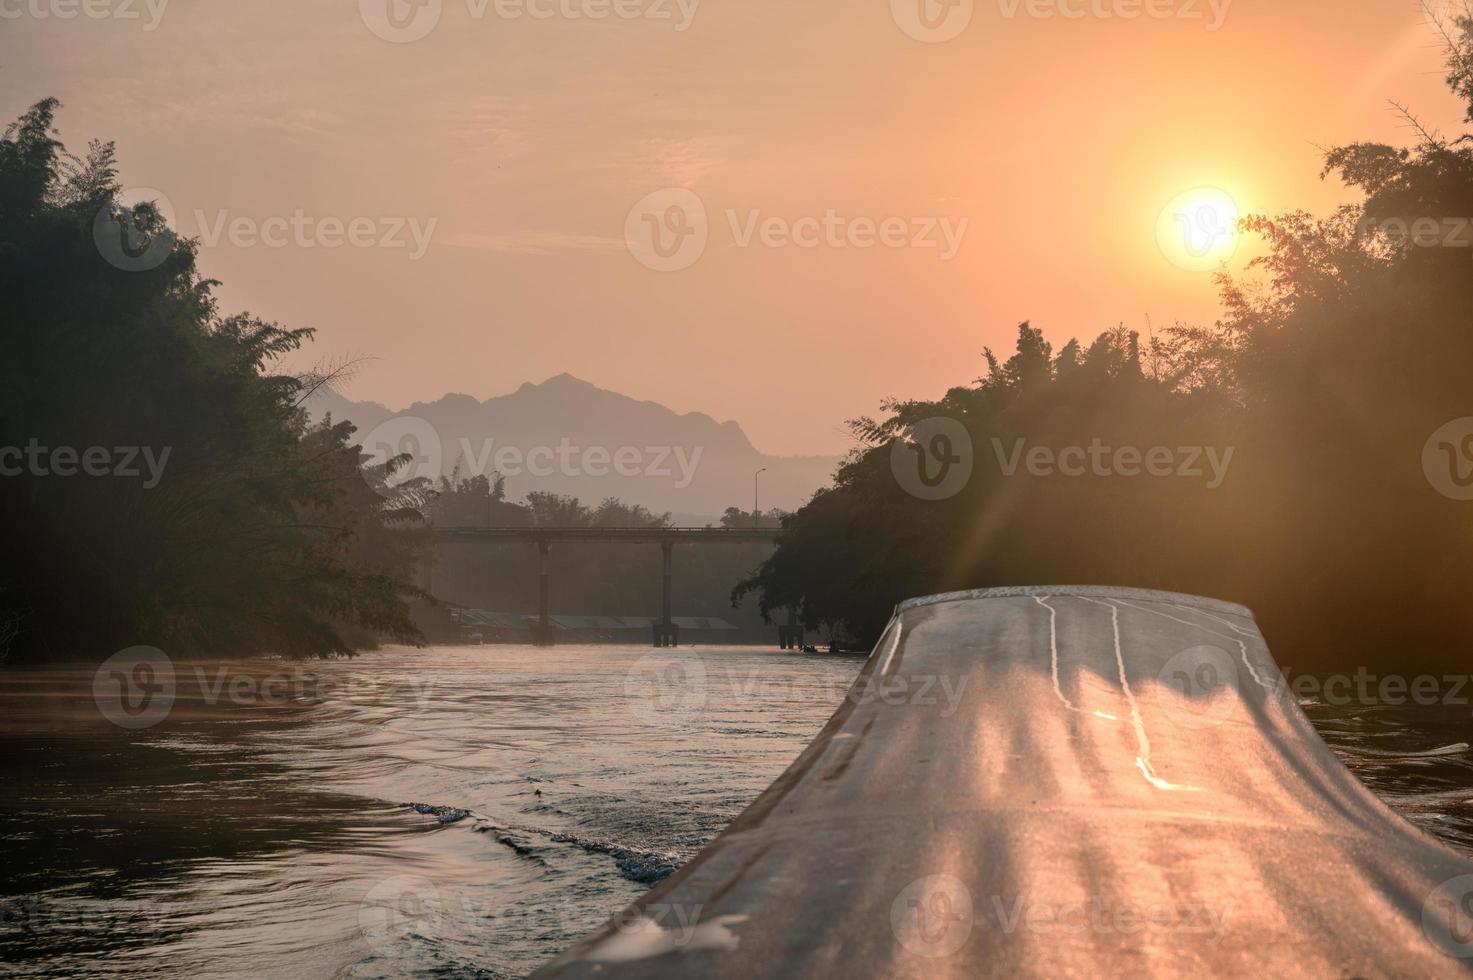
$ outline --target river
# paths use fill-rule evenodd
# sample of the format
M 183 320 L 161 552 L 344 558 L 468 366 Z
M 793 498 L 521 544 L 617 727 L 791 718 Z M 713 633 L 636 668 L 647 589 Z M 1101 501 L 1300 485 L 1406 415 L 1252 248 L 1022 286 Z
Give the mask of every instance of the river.
M 525 975 L 698 852 L 796 757 L 837 706 L 864 658 L 790 654 L 751 648 L 487 647 L 389 648 L 349 660 L 297 665 L 272 660 L 169 664 L 173 697 L 161 717 L 110 722 L 98 708 L 92 669 L 9 670 L 0 674 L 0 744 L 5 792 L 0 804 L 0 972 L 78 976 L 189 976 L 496 977 Z M 1333 748 L 1392 807 L 1457 848 L 1473 851 L 1473 770 L 1467 751 L 1468 711 L 1332 706 L 1310 701 L 1304 707 Z

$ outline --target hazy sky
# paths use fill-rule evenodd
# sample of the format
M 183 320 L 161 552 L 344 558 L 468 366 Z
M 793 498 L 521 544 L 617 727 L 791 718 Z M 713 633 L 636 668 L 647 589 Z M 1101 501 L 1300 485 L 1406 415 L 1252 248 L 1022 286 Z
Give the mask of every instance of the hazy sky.
M 1029 318 L 1057 343 L 1113 326 L 1213 320 L 1218 306 L 1210 277 L 1158 242 L 1158 218 L 1184 191 L 1217 187 L 1245 211 L 1326 210 L 1344 194 L 1319 180 L 1320 145 L 1410 138 L 1386 100 L 1409 102 L 1430 125 L 1456 131 L 1462 112 L 1444 89 L 1437 40 L 1414 2 L 1294 0 L 1010 0 L 847 0 L 420 0 L 420 5 L 379 0 L 0 0 L 0 108 L 9 119 L 48 94 L 62 98 L 61 133 L 75 151 L 93 137 L 117 140 L 124 184 L 162 194 L 184 233 L 203 236 L 202 271 L 223 281 L 223 305 L 321 331 L 311 359 L 370 354 L 347 394 L 397 407 L 455 390 L 483 398 L 565 371 L 614 390 L 740 422 L 760 449 L 780 453 L 837 451 L 849 445 L 841 421 L 874 410 L 882 396 L 933 396 L 980 373 L 982 346 L 1009 347 L 1018 321 Z M 653 228 L 672 255 L 648 250 Z M 357 218 L 353 242 L 329 248 Z

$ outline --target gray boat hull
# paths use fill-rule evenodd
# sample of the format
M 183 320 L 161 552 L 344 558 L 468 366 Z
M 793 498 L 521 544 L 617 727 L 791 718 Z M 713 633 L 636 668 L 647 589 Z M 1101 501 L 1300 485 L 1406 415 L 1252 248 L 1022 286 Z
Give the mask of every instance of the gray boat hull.
M 1247 609 L 1210 600 L 1120 588 L 995 589 L 905 602 L 832 720 L 790 769 L 685 868 L 596 933 L 541 970 L 538 977 L 853 977 L 1289 975 L 1353 977 L 1466 975 L 1473 966 L 1473 863 L 1426 836 L 1382 805 L 1326 748 L 1286 687 Z

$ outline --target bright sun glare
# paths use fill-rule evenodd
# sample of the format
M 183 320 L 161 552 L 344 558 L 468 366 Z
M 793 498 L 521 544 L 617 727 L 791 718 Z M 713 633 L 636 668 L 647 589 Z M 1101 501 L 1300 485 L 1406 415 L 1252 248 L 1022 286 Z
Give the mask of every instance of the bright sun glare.
M 1239 247 L 1241 236 L 1237 229 L 1237 221 L 1242 213 L 1231 195 L 1217 187 L 1199 187 L 1177 195 L 1159 214 L 1156 224 L 1156 240 L 1162 255 L 1174 265 L 1191 272 L 1215 272 L 1233 257 Z

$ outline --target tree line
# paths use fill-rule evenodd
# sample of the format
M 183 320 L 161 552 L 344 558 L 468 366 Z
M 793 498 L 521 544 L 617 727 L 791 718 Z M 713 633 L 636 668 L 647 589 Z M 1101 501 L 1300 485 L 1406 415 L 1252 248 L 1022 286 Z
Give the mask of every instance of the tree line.
M 176 237 L 154 203 L 122 204 L 113 144 L 93 142 L 81 158 L 70 154 L 54 134 L 55 99 L 36 104 L 0 137 L 0 455 L 0 511 L 5 549 L 0 570 L 0 657 L 14 662 L 104 658 L 122 646 L 155 645 L 173 654 L 241 654 L 270 651 L 292 656 L 344 654 L 381 638 L 412 642 L 420 636 L 409 615 L 421 485 L 390 486 L 403 457 L 372 465 L 353 441 L 352 425 L 311 423 L 302 403 L 327 377 L 280 371 L 279 360 L 311 340 L 312 332 L 218 309 L 213 282 L 198 273 L 195 242 Z M 151 459 L 151 469 L 127 463 Z
M 507 500 L 503 481 L 497 474 L 464 476 L 458 472 L 439 478 L 425 512 L 436 527 L 669 527 L 672 516 L 609 497 L 591 506 L 574 497 L 538 491 L 528 493 L 521 503 Z M 662 551 L 651 543 L 560 542 L 551 550 L 552 611 L 572 615 L 657 616 L 661 609 Z M 480 542 L 471 547 L 444 546 L 434 555 L 430 591 L 447 605 L 531 615 L 538 611 L 538 552 L 527 542 Z M 729 542 L 681 545 L 674 551 L 673 604 L 675 616 L 723 618 L 741 630 L 731 635 L 738 640 L 774 639 L 754 601 L 733 604 L 727 600 L 732 584 L 749 575 L 773 550 L 769 542 Z M 420 622 L 432 639 L 458 637 L 459 628 L 444 610 L 418 610 Z M 721 527 L 754 527 L 754 513 L 731 506 L 718 520 Z M 756 515 L 756 526 L 778 527 L 785 514 L 776 508 Z
M 982 377 L 931 400 L 887 401 L 882 417 L 850 423 L 861 445 L 844 461 L 833 483 L 791 517 L 779 548 L 733 595 L 758 594 L 765 611 L 797 603 L 807 624 L 833 623 L 859 642 L 874 642 L 896 602 L 910 596 L 966 588 L 1027 584 L 1119 584 L 1218 596 L 1250 605 L 1283 661 L 1304 669 L 1351 663 L 1443 668 L 1465 665 L 1473 629 L 1473 501 L 1473 423 L 1473 331 L 1473 243 L 1439 232 L 1473 216 L 1473 133 L 1446 138 L 1407 116 L 1418 137 L 1408 148 L 1361 142 L 1327 151 L 1322 176 L 1339 178 L 1359 199 L 1321 218 L 1302 211 L 1242 219 L 1238 231 L 1265 239 L 1267 251 L 1241 275 L 1218 274 L 1223 316 L 1210 327 L 1180 325 L 1146 337 L 1120 327 L 1054 348 L 1041 329 L 1024 322 L 1006 360 L 985 351 Z M 968 442 L 972 471 L 963 488 L 941 499 L 924 499 L 907 490 L 897 459 L 957 465 Z M 1464 16 L 1447 25 L 1449 86 L 1473 108 L 1473 22 Z M 1182 474 L 1180 449 L 1232 454 L 1220 481 Z M 930 445 L 924 434 L 937 418 L 955 422 L 966 435 Z M 1134 450 L 1102 465 L 1068 447 Z M 1146 454 L 1159 447 L 1171 452 L 1154 458 L 1157 476 L 1146 469 Z

